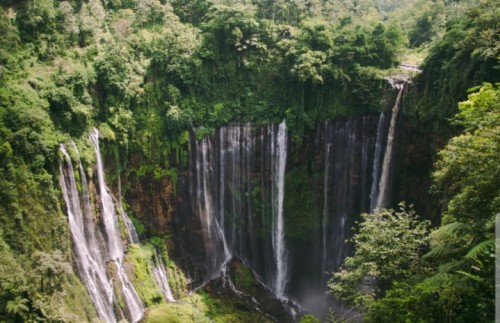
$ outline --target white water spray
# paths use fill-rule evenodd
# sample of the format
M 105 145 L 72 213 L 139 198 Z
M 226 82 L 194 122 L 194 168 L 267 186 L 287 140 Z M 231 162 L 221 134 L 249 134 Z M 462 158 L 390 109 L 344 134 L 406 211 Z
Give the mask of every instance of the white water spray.
M 204 137 L 199 144 L 200 145 L 199 149 L 202 157 L 196 159 L 197 181 L 197 187 L 198 209 L 201 221 L 208 236 L 208 239 L 216 244 L 221 242 L 223 250 L 223 259 L 219 259 L 218 256 L 217 250 L 213 250 L 212 259 L 213 264 L 211 269 L 213 270 L 211 279 L 221 274 L 220 273 L 225 271 L 225 265 L 230 259 L 232 257 L 227 244 L 224 232 L 215 213 L 213 198 L 211 192 L 212 171 L 209 156 L 212 147 L 209 137 Z

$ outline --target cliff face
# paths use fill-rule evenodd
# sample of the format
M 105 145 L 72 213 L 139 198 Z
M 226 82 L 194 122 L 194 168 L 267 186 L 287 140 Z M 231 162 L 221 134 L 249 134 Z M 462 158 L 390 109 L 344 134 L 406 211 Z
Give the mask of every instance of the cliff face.
M 176 195 L 168 178 L 155 179 L 152 175 L 146 175 L 138 181 L 132 175 L 129 179 L 130 189 L 126 196 L 127 201 L 151 233 L 174 233 L 175 246 L 173 254 L 192 278 L 194 287 L 210 279 L 220 268 L 228 254 L 240 258 L 269 287 L 274 286 L 278 269 L 274 243 L 275 233 L 273 206 L 276 202 L 276 186 L 273 164 L 276 158 L 275 134 L 276 126 L 258 129 L 246 124 L 231 124 L 217 130 L 214 135 L 199 141 L 191 133 L 189 156 L 186 165 L 178 165 Z M 294 146 L 289 140 L 287 164 L 284 181 L 283 207 L 286 283 L 285 294 L 298 299 L 307 297 L 304 291 L 323 291 L 328 277 L 325 273 L 337 269 L 351 248 L 346 241 L 351 235 L 351 229 L 359 212 L 368 212 L 376 197 L 388 124 L 388 117 L 385 113 L 353 119 L 341 119 L 320 124 L 306 133 L 302 146 Z
M 325 293 L 329 273 L 338 269 L 344 258 L 353 250 L 348 242 L 358 214 L 372 211 L 381 192 L 380 179 L 386 166 L 391 180 L 396 166 L 396 185 L 387 189 L 390 193 L 387 200 L 397 204 L 403 196 L 427 211 L 428 205 L 420 202 L 420 198 L 427 198 L 429 163 L 419 162 L 430 158 L 425 155 L 416 160 L 415 154 L 428 153 L 427 146 L 411 135 L 411 123 L 399 124 L 401 117 L 396 117 L 394 146 L 397 152 L 392 160 L 384 166 L 383 160 L 387 149 L 392 107 L 396 104 L 397 89 L 387 90 L 382 105 L 387 107 L 386 112 L 354 118 L 342 118 L 317 124 L 314 128 L 305 131 L 301 144 L 286 139 L 286 168 L 283 180 L 284 190 L 283 201 L 284 251 L 281 261 L 276 252 L 276 234 L 277 180 L 275 166 L 279 157 L 278 144 L 278 126 L 257 127 L 248 123 L 231 123 L 216 130 L 213 134 L 198 140 L 194 131 L 190 133 L 188 142 L 183 149 L 188 152 L 185 162 L 175 164 L 175 186 L 171 176 L 155 177 L 151 172 L 139 177 L 132 171 L 124 183 L 128 186 L 126 199 L 134 213 L 151 234 L 174 234 L 169 247 L 171 256 L 181 265 L 191 279 L 193 287 L 199 286 L 219 273 L 230 257 L 239 257 L 269 289 L 273 289 L 278 278 L 279 261 L 284 263 L 285 295 L 300 302 Z M 140 158 L 131 158 L 131 169 L 140 167 Z M 420 183 L 419 187 L 401 187 L 409 181 Z M 404 140 L 402 147 L 399 135 L 400 131 Z M 427 170 L 419 169 L 423 165 Z
M 124 184 L 129 186 L 125 198 L 130 207 L 133 212 L 144 225 L 148 231 L 154 234 L 174 234 L 173 217 L 175 210 L 175 197 L 173 184 L 171 178 L 165 176 L 158 179 L 154 175 L 149 173 L 139 178 L 133 172 Z
M 413 121 L 406 116 L 402 116 L 398 148 L 398 155 L 396 159 L 394 185 L 394 201 L 404 201 L 408 204 L 413 204 L 417 213 L 422 217 L 430 220 L 435 225 L 439 225 L 441 211 L 435 197 L 431 195 L 430 191 L 432 183 L 431 176 L 434 163 L 437 157 L 436 152 L 443 147 L 447 140 L 448 136 L 438 133 L 430 132 L 422 129 Z

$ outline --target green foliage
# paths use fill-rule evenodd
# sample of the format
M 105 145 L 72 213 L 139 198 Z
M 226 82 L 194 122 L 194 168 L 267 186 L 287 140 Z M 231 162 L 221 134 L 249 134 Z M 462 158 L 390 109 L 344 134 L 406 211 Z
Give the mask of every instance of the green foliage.
M 100 1 L 2 0 L 0 4 L 0 174 L 0 219 L 2 226 L 0 280 L 0 320 L 90 321 L 96 316 L 82 285 L 69 270 L 71 247 L 57 176 L 59 171 L 58 144 L 71 138 L 78 143 L 85 168 L 93 163 L 91 149 L 83 147 L 91 128 L 98 126 L 105 140 L 103 151 L 120 155 L 128 173 L 135 173 L 137 178 L 151 174 L 157 179 L 169 176 L 175 189 L 178 175 L 176 166 L 187 162 L 188 132 L 195 128 L 199 137 L 213 133 L 217 127 L 230 121 L 251 121 L 260 126 L 286 118 L 293 141 L 300 143 L 304 130 L 325 119 L 380 111 L 384 73 L 396 64 L 408 32 L 412 47 L 438 37 L 445 21 L 447 32 L 433 48 L 418 86 L 415 115 L 441 123 L 441 116 L 450 116 L 457 98 L 461 97 L 464 89 L 493 76 L 492 68 L 498 55 L 498 10 L 491 1 L 484 1 L 460 19 L 444 21 L 442 16 L 457 17 L 449 8 L 467 9 L 463 0 L 443 8 L 441 1 L 429 6 L 415 0 L 419 11 L 414 18 L 397 19 L 396 9 L 403 11 L 408 7 L 393 0 L 321 1 L 214 2 L 206 1 L 120 0 Z M 478 186 L 454 185 L 445 188 L 450 223 L 473 224 L 483 235 L 467 232 L 436 232 L 433 251 L 427 258 L 467 254 L 456 275 L 463 281 L 482 282 L 486 276 L 469 269 L 473 266 L 487 270 L 491 221 L 473 222 L 472 210 L 486 214 L 499 205 L 488 201 L 494 193 L 495 164 L 481 165 L 472 161 L 471 173 Z M 311 221 L 318 213 L 310 211 L 313 195 L 305 193 L 304 202 L 288 201 L 285 207 L 294 210 L 287 222 L 287 236 L 303 240 L 318 230 Z M 461 118 L 473 137 L 479 129 L 490 128 L 497 121 L 480 100 L 498 100 L 485 95 L 494 89 L 484 88 Z M 450 156 L 473 147 L 465 161 L 474 154 L 487 159 L 497 147 L 485 132 L 471 142 L 467 136 L 453 142 L 456 148 Z M 443 155 L 442 181 L 464 181 L 459 172 L 470 172 L 466 165 L 450 166 L 451 157 Z M 171 260 L 166 259 L 174 291 L 180 296 L 186 289 L 186 279 Z M 297 172 L 287 179 L 287 192 L 298 196 L 301 185 L 307 184 L 308 174 Z M 132 250 L 142 273 L 146 272 L 140 251 Z M 452 252 L 445 250 L 443 240 L 456 237 Z M 143 298 L 151 297 L 149 286 L 144 286 Z M 479 121 L 473 119 L 485 113 L 489 117 Z M 262 213 L 266 211 L 266 205 L 257 205 Z M 133 218 L 136 227 L 141 234 L 141 225 Z M 155 245 L 165 247 L 164 239 Z M 428 109 L 428 101 L 436 108 Z
M 444 209 L 443 224 L 430 235 L 431 249 L 424 257 L 432 267 L 431 275 L 425 278 L 416 276 L 411 280 L 399 282 L 392 287 L 383 298 L 374 303 L 367 315 L 367 320 L 379 322 L 388 320 L 438 322 L 448 321 L 459 322 L 468 322 L 472 320 L 485 321 L 493 320 L 494 304 L 495 248 L 494 235 L 495 225 L 500 199 L 500 185 L 498 179 L 500 175 L 500 157 L 499 153 L 500 121 L 499 90 L 498 85 L 486 84 L 469 95 L 468 100 L 459 104 L 459 112 L 453 121 L 466 129 L 464 132 L 451 139 L 441 152 L 433 176 L 436 193 L 440 188 Z
M 479 86 L 484 82 L 492 82 L 499 81 L 494 67 L 498 64 L 497 58 L 500 54 L 499 40 L 500 28 L 497 17 L 500 10 L 494 1 L 480 1 L 468 8 L 465 14 L 449 16 L 454 18 L 446 23 L 446 31 L 441 39 L 435 41 L 423 65 L 423 72 L 415 80 L 416 85 L 409 99 L 407 113 L 416 118 L 430 129 L 438 130 L 442 125 L 441 120 L 452 117 L 456 112 L 456 103 L 466 98 L 466 90 L 471 87 Z
M 33 255 L 33 268 L 40 278 L 40 290 L 51 292 L 55 290 L 60 290 L 68 275 L 72 273 L 72 264 L 66 261 L 64 256 L 58 249 L 50 253 L 46 253 L 41 251 L 36 251 Z
M 352 241 L 355 246 L 355 255 L 346 258 L 340 271 L 334 274 L 329 286 L 333 294 L 349 303 L 366 309 L 370 307 L 374 299 L 381 296 L 385 285 L 389 286 L 393 281 L 410 279 L 410 277 L 424 274 L 427 270 L 427 266 L 422 259 L 422 255 L 428 244 L 428 222 L 419 220 L 414 211 L 401 204 L 399 210 L 376 209 L 373 214 L 362 214 L 362 221 L 359 225 L 359 231 L 353 236 Z
M 215 322 L 219 323 L 228 322 L 271 322 L 268 318 L 261 313 L 245 310 L 242 304 L 237 308 L 233 302 L 229 299 L 223 298 L 216 298 L 204 292 L 198 292 L 180 300 L 175 303 L 171 303 L 152 306 L 148 312 L 146 322 Z
M 286 198 L 284 202 L 285 226 L 285 235 L 289 238 L 299 240 L 306 240 L 319 232 L 319 228 L 321 211 L 316 208 L 318 204 L 314 192 L 311 188 L 311 177 L 306 170 L 294 170 L 286 174 L 285 186 Z
M 303 315 L 300 319 L 299 323 L 319 323 L 320 321 L 320 319 L 310 314 Z
M 26 304 L 30 301 L 29 300 L 20 296 L 16 296 L 15 300 L 8 301 L 5 307 L 5 309 L 6 313 L 13 317 L 23 320 L 27 317 L 27 314 L 29 310 L 29 308 Z
M 52 321 L 71 320 L 75 321 L 89 320 L 95 317 L 95 311 L 81 283 L 76 277 L 68 260 L 68 256 L 58 251 L 47 253 L 40 251 L 36 251 L 32 260 L 18 254 L 10 248 L 4 240 L 0 230 L 0 256 L 2 260 L 0 267 L 0 320 L 7 322 L 32 321 L 48 320 Z M 75 304 L 80 304 L 77 308 Z
M 493 216 L 500 206 L 500 189 L 498 181 L 500 170 L 498 163 L 500 159 L 498 139 L 500 135 L 500 117 L 499 92 L 498 85 L 485 84 L 475 93 L 471 93 L 468 100 L 460 103 L 456 122 L 466 128 L 466 132 L 451 139 L 445 148 L 440 153 L 440 159 L 436 165 L 437 169 L 434 174 L 436 188 L 443 188 L 444 196 L 447 207 L 444 218 L 444 223 L 461 222 L 467 226 L 474 225 L 471 229 L 481 232 L 487 229 L 488 223 L 493 220 Z
M 133 265 L 134 270 L 134 274 L 132 278 L 132 282 L 139 296 L 147 307 L 148 306 L 155 304 L 155 300 L 164 298 L 163 295 L 156 282 L 152 270 L 152 261 L 154 253 L 151 246 L 142 246 L 135 244 L 130 245 L 127 253 L 126 260 Z
M 153 323 L 169 322 L 182 323 L 189 321 L 202 322 L 210 323 L 210 319 L 205 314 L 208 310 L 200 295 L 193 294 L 189 297 L 181 300 L 175 303 L 171 303 L 151 306 L 148 312 L 146 322 Z
M 13 58 L 6 49 L 9 48 L 12 50 L 17 48 L 19 45 L 19 33 L 16 26 L 6 12 L 3 7 L 0 7 L 0 34 L 2 34 L 2 37 L 0 41 L 0 62 L 1 66 L 0 71 L 0 80 L 4 73 L 4 64 Z
M 248 295 L 256 295 L 257 289 L 257 282 L 251 270 L 247 267 L 241 262 L 234 262 L 231 275 L 235 276 L 231 278 L 234 282 L 236 289 Z
M 270 322 L 269 318 L 263 314 L 250 309 L 242 302 L 236 299 L 229 297 L 225 297 L 223 296 L 219 298 L 204 292 L 200 292 L 200 295 L 203 302 L 207 307 L 206 315 L 214 322 L 220 323 L 229 322 Z

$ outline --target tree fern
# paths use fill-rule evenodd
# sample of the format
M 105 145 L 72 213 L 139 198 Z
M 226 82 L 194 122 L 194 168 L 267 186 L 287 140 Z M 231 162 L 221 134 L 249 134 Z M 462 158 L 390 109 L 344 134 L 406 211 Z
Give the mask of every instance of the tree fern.
M 485 256 L 494 255 L 495 251 L 495 239 L 491 239 L 480 242 L 476 245 L 469 251 L 465 257 L 467 259 L 475 259 L 479 257 L 480 256 Z

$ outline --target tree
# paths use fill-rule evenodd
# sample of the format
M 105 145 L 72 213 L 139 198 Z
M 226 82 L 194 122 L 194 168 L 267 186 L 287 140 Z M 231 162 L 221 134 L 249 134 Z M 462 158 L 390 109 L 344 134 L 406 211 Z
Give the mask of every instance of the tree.
M 10 19 L 4 9 L 0 6 L 0 33 L 2 36 L 0 39 L 0 81 L 3 75 L 3 70 L 5 62 L 9 57 L 9 52 L 18 47 L 19 41 L 19 37 L 17 28 L 12 23 L 12 19 Z
M 72 268 L 70 263 L 66 261 L 63 254 L 58 250 L 48 253 L 41 251 L 36 251 L 33 255 L 33 262 L 32 264 L 34 271 L 37 275 L 36 280 L 40 280 L 40 290 L 43 291 L 53 292 L 56 290 L 61 289 L 64 282 L 68 275 L 72 273 Z
M 436 170 L 433 175 L 436 190 L 441 191 L 443 197 L 442 202 L 446 208 L 443 217 L 443 226 L 435 234 L 435 248 L 430 256 L 445 257 L 444 247 L 450 252 L 449 243 L 464 240 L 468 243 L 460 243 L 454 253 L 464 256 L 476 245 L 490 239 L 492 242 L 495 217 L 500 207 L 500 92 L 497 85 L 485 83 L 478 91 L 469 95 L 468 100 L 459 104 L 459 112 L 455 118 L 455 123 L 465 127 L 465 132 L 451 139 L 443 150 L 439 153 L 440 158 L 436 165 Z M 454 238 L 448 234 L 455 233 L 458 235 Z M 456 255 L 449 255 L 456 260 Z
M 400 282 L 388 291 L 385 297 L 373 304 L 367 316 L 367 321 L 403 321 L 448 322 L 492 321 L 494 317 L 495 242 L 494 237 L 495 222 L 500 205 L 500 92 L 497 85 L 486 83 L 469 95 L 468 100 L 459 104 L 459 112 L 454 119 L 455 123 L 465 128 L 464 132 L 452 138 L 439 154 L 440 158 L 433 174 L 435 192 L 441 193 L 444 210 L 442 225 L 430 235 L 431 250 L 423 257 L 432 265 L 432 273 L 425 279 L 414 277 L 413 282 Z
M 362 221 L 359 225 L 359 232 L 354 235 L 352 239 L 355 249 L 354 255 L 345 259 L 340 271 L 334 274 L 328 285 L 334 295 L 350 304 L 366 309 L 370 307 L 374 299 L 381 296 L 383 291 L 396 280 L 404 280 L 415 275 L 424 274 L 427 270 L 427 266 L 421 257 L 428 246 L 428 221 L 421 221 L 412 209 L 400 203 L 399 210 L 376 209 L 372 214 L 362 214 Z

